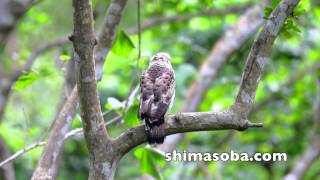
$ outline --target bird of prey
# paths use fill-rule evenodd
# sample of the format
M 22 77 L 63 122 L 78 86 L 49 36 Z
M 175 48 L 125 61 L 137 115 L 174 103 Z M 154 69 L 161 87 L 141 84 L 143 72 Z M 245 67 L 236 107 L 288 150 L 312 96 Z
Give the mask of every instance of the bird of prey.
M 173 103 L 175 94 L 175 82 L 174 71 L 170 62 L 171 58 L 169 54 L 161 52 L 153 56 L 149 65 L 148 69 L 141 75 L 140 84 L 141 94 L 140 101 L 140 105 L 138 114 L 138 118 L 145 121 L 145 127 L 147 138 L 149 144 L 161 144 L 164 142 L 165 134 L 165 129 L 164 124 L 165 116 L 166 112 L 170 109 Z

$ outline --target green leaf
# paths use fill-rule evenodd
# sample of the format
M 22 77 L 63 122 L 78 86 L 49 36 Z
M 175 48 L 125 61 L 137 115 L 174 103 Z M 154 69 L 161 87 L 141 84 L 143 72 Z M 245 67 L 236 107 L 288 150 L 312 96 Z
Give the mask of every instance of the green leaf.
M 154 159 L 157 164 L 161 166 L 164 166 L 165 162 L 164 158 L 164 154 L 158 150 L 153 148 L 150 148 L 146 147 L 145 149 L 147 150 Z
M 291 38 L 301 32 L 301 31 L 297 25 L 296 24 L 294 20 L 294 18 L 290 17 L 289 17 L 281 28 L 280 33 L 280 35 L 287 39 Z
M 120 109 L 124 107 L 124 104 L 117 99 L 113 97 L 109 97 L 107 100 L 107 103 L 105 104 L 105 108 L 111 110 L 116 110 Z
M 207 8 L 212 8 L 213 4 L 213 0 L 207 0 Z
M 60 54 L 59 58 L 61 61 L 66 62 L 70 60 L 72 58 L 68 55 L 65 54 L 61 55 Z
M 296 9 L 295 7 L 294 14 L 293 12 L 294 16 L 296 16 L 297 17 L 305 13 L 306 13 L 306 9 L 305 9 L 302 7 L 297 7 Z
M 124 115 L 124 122 L 129 126 L 136 126 L 140 124 L 141 123 L 139 119 L 137 117 L 138 109 L 138 105 L 135 105 L 130 108 L 128 110 Z
M 280 0 L 272 0 L 271 3 L 272 3 L 272 7 L 273 9 L 279 4 Z
M 140 160 L 140 169 L 142 174 L 148 174 L 158 179 L 162 179 L 162 177 L 160 173 L 157 168 L 157 165 L 164 165 L 164 160 L 163 155 L 152 148 L 148 147 L 141 147 L 143 148 L 138 148 L 138 149 L 134 151 L 134 156 L 138 159 Z
M 301 31 L 297 25 L 293 25 L 292 28 L 293 31 L 300 33 Z
M 265 9 L 264 7 L 264 17 L 262 18 L 267 19 L 268 19 L 273 10 L 274 9 L 270 7 L 266 7 Z
M 144 151 L 144 148 L 140 148 L 136 149 L 133 153 L 136 158 L 140 160 L 141 158 L 142 160 L 142 155 Z
M 30 72 L 28 73 L 27 73 L 19 77 L 15 84 L 14 89 L 17 90 L 21 90 L 27 87 L 40 78 L 39 74 L 34 72 Z
M 129 36 L 127 34 L 126 35 L 124 31 L 120 30 L 117 34 L 116 40 L 113 46 L 111 51 L 115 54 L 121 57 L 129 57 L 132 52 L 135 48 L 135 47 Z
M 289 31 L 286 29 L 281 29 L 280 34 L 282 36 L 286 39 L 289 39 L 293 37 L 293 33 Z

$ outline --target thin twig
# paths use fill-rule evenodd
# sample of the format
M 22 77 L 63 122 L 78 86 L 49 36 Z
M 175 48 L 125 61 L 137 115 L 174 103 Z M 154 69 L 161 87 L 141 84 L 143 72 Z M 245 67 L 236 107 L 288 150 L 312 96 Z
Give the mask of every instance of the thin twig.
M 20 156 L 38 147 L 43 146 L 47 143 L 44 141 L 40 141 L 42 142 L 35 143 L 27 147 L 23 148 L 23 149 L 16 152 L 15 154 L 11 155 L 11 156 L 0 163 L 0 167 L 1 167 L 10 162 L 14 160 Z
M 10 162 L 14 160 L 28 152 L 36 148 L 46 145 L 47 142 L 45 141 L 41 141 L 36 143 L 35 143 L 22 149 L 18 151 L 17 152 L 6 159 L 4 161 L 0 162 L 0 167 L 1 167 Z M 83 134 L 83 128 L 77 128 L 70 131 L 65 135 L 64 139 L 67 139 L 73 136 L 77 136 Z M 119 115 L 111 119 L 106 122 L 105 121 L 105 126 L 108 126 L 112 124 L 121 120 L 121 116 Z M 107 113 L 110 112 L 109 110 Z

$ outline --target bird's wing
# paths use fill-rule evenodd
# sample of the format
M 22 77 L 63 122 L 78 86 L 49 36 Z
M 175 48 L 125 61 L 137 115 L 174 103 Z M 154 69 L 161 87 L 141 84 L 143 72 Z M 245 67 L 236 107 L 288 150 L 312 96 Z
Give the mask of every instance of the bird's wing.
M 140 105 L 138 114 L 138 118 L 141 120 L 145 119 L 145 118 L 150 116 L 150 111 L 151 105 L 153 102 L 154 95 L 153 94 L 153 87 L 154 85 L 150 76 L 147 72 L 145 72 L 141 75 L 140 84 L 141 95 L 140 100 Z
M 151 111 L 150 113 L 151 119 L 157 120 L 160 119 L 164 118 L 165 113 L 167 112 L 170 105 L 174 96 L 175 88 L 175 83 L 174 74 L 172 70 L 168 69 L 164 71 L 163 72 L 159 77 L 155 79 L 154 87 L 153 91 L 154 95 L 153 103 L 151 107 Z

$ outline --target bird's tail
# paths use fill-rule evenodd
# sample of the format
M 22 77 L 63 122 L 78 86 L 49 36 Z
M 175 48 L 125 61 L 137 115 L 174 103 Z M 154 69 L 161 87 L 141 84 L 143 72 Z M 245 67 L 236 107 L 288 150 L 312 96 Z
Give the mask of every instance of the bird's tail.
M 162 144 L 164 142 L 165 136 L 165 130 L 164 123 L 160 123 L 162 124 L 158 124 L 150 125 L 146 124 L 146 130 L 147 140 L 149 144 Z

